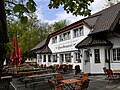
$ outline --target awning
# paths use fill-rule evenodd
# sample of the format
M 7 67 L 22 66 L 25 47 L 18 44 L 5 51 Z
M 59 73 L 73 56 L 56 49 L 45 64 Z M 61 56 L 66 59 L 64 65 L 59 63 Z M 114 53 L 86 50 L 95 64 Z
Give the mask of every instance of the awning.
M 51 54 L 52 53 L 49 47 L 47 46 L 44 47 L 36 52 L 36 53 L 45 54 L 49 54 L 47 53 Z

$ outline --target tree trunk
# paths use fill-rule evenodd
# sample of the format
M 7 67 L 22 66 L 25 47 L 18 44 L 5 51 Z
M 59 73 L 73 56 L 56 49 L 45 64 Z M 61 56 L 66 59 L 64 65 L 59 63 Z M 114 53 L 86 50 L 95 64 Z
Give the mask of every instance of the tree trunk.
M 0 78 L 2 75 L 2 71 L 4 60 L 5 62 L 6 52 L 5 45 L 1 44 L 0 45 Z
M 3 64 L 6 56 L 6 48 L 5 48 L 6 47 L 6 43 L 8 42 L 8 35 L 7 35 L 7 22 L 6 22 L 6 14 L 5 14 L 5 2 L 4 2 L 5 0 L 0 0 L 0 77 L 1 77 L 2 73 Z M 0 78 L 0 79 L 2 79 Z

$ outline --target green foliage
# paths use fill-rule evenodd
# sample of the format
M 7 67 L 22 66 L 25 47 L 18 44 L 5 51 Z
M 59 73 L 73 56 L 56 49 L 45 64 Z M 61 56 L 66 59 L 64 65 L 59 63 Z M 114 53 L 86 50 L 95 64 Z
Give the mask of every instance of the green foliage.
M 35 12 L 36 10 L 36 8 L 34 4 L 30 2 L 28 2 L 27 1 L 26 6 L 31 12 Z
M 21 23 L 25 24 L 29 21 L 28 20 L 27 16 L 22 16 L 20 20 Z
M 13 0 L 15 1 L 8 0 L 7 2 L 6 0 L 6 11 L 7 15 L 12 15 L 16 16 L 20 19 L 21 23 L 26 24 L 28 20 L 28 18 L 27 20 L 28 16 L 27 14 L 30 13 L 34 13 L 36 10 L 36 3 L 34 1 L 36 0 L 19 0 L 21 1 L 17 0 Z M 70 13 L 71 11 L 72 14 L 78 16 L 76 15 L 81 15 L 85 16 L 90 15 L 91 11 L 91 10 L 88 9 L 88 6 L 95 0 L 50 0 L 50 2 L 48 6 L 50 9 L 53 8 L 59 8 L 59 6 L 63 6 L 64 10 L 68 13 Z
M 28 20 L 27 24 L 22 24 L 18 21 L 15 21 L 11 22 L 8 24 L 9 40 L 8 46 L 9 46 L 7 54 L 7 58 L 9 58 L 13 47 L 12 48 L 13 44 L 13 39 L 14 35 L 17 35 L 18 37 L 18 43 L 20 48 L 22 52 L 23 57 L 28 57 L 30 58 L 35 56 L 36 55 L 32 52 L 29 51 L 39 43 L 45 39 L 49 34 L 56 31 L 57 30 L 59 30 L 64 27 L 68 25 L 70 23 L 66 20 L 62 20 L 58 22 L 54 22 L 56 23 L 50 25 L 47 23 L 40 22 L 37 18 L 38 17 L 34 14 L 30 15 L 33 17 L 29 19 Z
M 54 32 L 63 28 L 69 24 L 70 22 L 66 20 L 63 20 L 56 22 L 51 25 L 53 30 L 52 31 Z
M 19 0 L 21 1 L 17 0 L 15 0 L 13 1 L 9 0 L 4 2 L 7 4 L 5 4 L 6 6 L 5 5 L 6 11 L 7 16 L 14 16 L 18 17 L 19 20 L 20 18 L 21 23 L 26 24 L 28 20 L 28 16 L 30 16 L 26 14 L 33 13 L 36 11 L 36 3 L 32 0 Z
M 21 4 L 18 4 L 13 7 L 14 12 L 20 12 L 21 8 Z
M 67 13 L 71 13 L 70 12 L 74 15 L 80 15 L 85 16 L 90 15 L 90 11 L 91 12 L 88 8 L 88 7 L 90 4 L 91 3 L 95 0 L 50 0 L 50 1 L 49 5 L 48 5 L 50 9 L 52 8 L 56 8 L 56 9 L 60 6 L 62 5 L 64 9 Z

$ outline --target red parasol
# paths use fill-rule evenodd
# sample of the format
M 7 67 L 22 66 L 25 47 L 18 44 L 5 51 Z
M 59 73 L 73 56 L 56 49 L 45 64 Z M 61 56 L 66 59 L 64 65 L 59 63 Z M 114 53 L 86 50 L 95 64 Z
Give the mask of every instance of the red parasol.
M 22 59 L 22 54 L 20 48 L 18 46 L 17 36 L 14 36 L 13 42 L 14 50 L 11 54 L 10 60 L 12 60 L 12 64 L 16 66 L 18 66 L 20 63 Z

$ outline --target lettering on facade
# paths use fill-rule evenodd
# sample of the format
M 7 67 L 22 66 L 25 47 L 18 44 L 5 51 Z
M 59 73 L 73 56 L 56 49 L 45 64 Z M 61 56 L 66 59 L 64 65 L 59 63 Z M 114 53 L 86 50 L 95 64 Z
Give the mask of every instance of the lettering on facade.
M 56 45 L 56 49 L 60 50 L 61 49 L 72 47 L 76 45 L 76 43 L 72 44 L 66 45 L 64 45 L 59 46 L 61 45 L 57 46 Z
M 72 47 L 72 44 L 68 45 L 64 45 L 60 46 L 57 47 L 58 51 L 60 49 L 71 47 Z
M 74 48 L 75 48 L 76 45 L 78 40 L 76 38 L 76 40 L 65 42 L 62 43 L 57 45 L 53 46 L 55 49 L 54 50 L 64 51 L 65 50 L 70 50 Z

